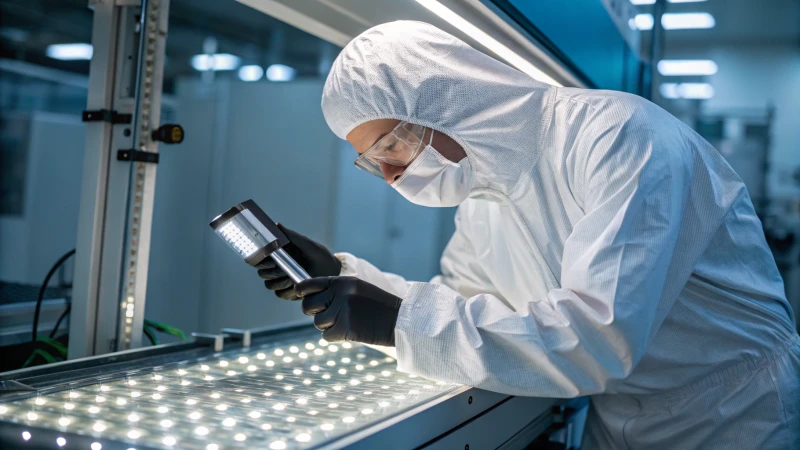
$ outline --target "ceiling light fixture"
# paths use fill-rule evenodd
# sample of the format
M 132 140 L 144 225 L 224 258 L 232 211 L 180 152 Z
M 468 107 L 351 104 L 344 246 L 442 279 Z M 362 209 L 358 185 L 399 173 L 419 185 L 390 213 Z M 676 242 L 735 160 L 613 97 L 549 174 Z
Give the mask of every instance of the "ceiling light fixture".
M 662 15 L 662 27 L 666 30 L 697 29 L 709 29 L 715 27 L 715 19 L 710 13 L 666 13 Z M 654 19 L 652 14 L 637 14 L 635 17 L 629 20 L 629 28 L 636 29 L 644 31 L 651 30 L 654 24 Z
M 296 70 L 289 66 L 281 64 L 272 64 L 267 68 L 266 72 L 266 76 L 269 81 L 278 82 L 283 82 L 290 81 L 294 79 L 296 74 Z M 283 352 L 279 354 L 276 349 L 276 355 L 282 356 Z
M 46 55 L 51 58 L 59 60 L 91 60 L 93 53 L 93 48 L 91 44 L 81 43 L 73 43 L 69 44 L 59 44 L 49 45 L 46 50 Z
M 507 62 L 514 67 L 538 81 L 557 86 L 562 86 L 562 85 L 525 59 L 483 31 L 436 0 L 415 0 L 421 5 L 440 17 L 466 34 L 491 51 L 496 55 Z
M 192 57 L 191 64 L 194 69 L 200 71 L 207 71 L 211 70 L 216 71 L 226 71 L 236 69 L 240 64 L 240 57 L 226 53 L 216 53 L 214 54 L 199 54 Z
M 715 62 L 711 60 L 660 60 L 657 66 L 659 73 L 664 76 L 702 76 L 713 75 L 717 72 L 718 68 Z

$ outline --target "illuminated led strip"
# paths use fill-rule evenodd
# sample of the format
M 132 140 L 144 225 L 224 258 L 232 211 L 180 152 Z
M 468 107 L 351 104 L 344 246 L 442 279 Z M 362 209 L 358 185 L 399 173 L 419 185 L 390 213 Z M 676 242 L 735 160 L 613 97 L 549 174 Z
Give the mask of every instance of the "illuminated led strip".
M 528 61 L 510 49 L 451 10 L 435 0 L 415 0 L 421 5 L 471 37 L 501 58 L 519 70 L 538 81 L 557 86 L 564 86 L 543 72 Z
M 150 228 L 151 222 L 144 218 L 145 202 L 147 196 L 152 203 L 152 194 L 147 192 L 145 179 L 155 176 L 155 169 L 141 162 L 136 162 L 134 166 L 128 216 L 128 234 L 126 246 L 127 256 L 123 274 L 124 278 L 123 296 L 119 309 L 125 313 L 118 333 L 117 350 L 125 350 L 139 345 L 133 341 L 134 329 L 134 320 L 136 316 L 137 281 L 140 255 L 148 255 L 140 248 L 145 227 Z M 151 128 L 151 120 L 158 121 L 151 117 L 153 110 L 160 107 L 152 104 L 154 93 L 161 90 L 160 82 L 154 84 L 157 53 L 163 58 L 164 47 L 156 48 L 165 38 L 159 35 L 159 20 L 162 13 L 166 14 L 157 1 L 147 2 L 147 12 L 144 23 L 145 39 L 141 42 L 144 47 L 142 54 L 143 64 L 139 89 L 139 107 L 135 124 L 140 130 L 133 136 L 138 144 L 138 151 L 148 152 L 153 143 L 150 138 Z M 138 315 L 143 315 L 145 311 L 138 311 Z M 144 291 L 137 296 L 144 297 Z M 141 322 L 135 324 L 140 327 Z

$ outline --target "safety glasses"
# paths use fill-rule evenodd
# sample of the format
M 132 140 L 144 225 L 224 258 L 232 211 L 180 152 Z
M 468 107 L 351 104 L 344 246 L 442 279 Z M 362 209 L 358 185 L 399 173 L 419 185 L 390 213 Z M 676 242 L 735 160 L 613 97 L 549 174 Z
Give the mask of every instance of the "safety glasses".
M 380 163 L 403 167 L 409 165 L 424 148 L 423 138 L 425 131 L 425 127 L 402 121 L 391 132 L 380 139 L 368 150 L 360 155 L 355 161 L 355 166 L 382 179 L 384 178 Z

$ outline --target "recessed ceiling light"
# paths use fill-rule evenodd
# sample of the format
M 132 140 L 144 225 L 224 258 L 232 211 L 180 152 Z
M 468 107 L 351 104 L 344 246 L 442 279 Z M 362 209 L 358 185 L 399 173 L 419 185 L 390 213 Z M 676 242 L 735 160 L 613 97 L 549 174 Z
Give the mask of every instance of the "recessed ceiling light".
M 715 27 L 715 19 L 710 13 L 663 13 L 661 24 L 665 30 L 698 29 L 707 29 Z M 653 29 L 654 19 L 652 14 L 637 14 L 634 18 L 630 19 L 629 24 L 630 28 L 644 31 Z
M 718 68 L 715 62 L 711 60 L 660 60 L 657 66 L 660 74 L 666 76 L 694 76 L 713 75 L 717 72 Z
M 215 54 L 199 54 L 192 57 L 191 64 L 194 69 L 200 71 L 207 71 L 211 70 L 216 71 L 222 71 L 233 70 L 240 66 L 240 58 L 234 55 L 226 53 L 217 53 Z M 221 361 L 219 365 L 227 366 L 227 362 Z
M 51 58 L 61 60 L 90 60 L 93 55 L 93 48 L 91 44 L 83 43 L 73 43 L 69 44 L 59 44 L 49 45 L 46 50 L 46 55 Z

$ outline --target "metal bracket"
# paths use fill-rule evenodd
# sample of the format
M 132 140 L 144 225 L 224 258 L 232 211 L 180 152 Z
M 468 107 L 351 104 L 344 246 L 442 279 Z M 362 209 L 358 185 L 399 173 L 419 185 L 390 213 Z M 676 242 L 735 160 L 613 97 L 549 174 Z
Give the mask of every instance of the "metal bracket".
M 126 150 L 119 150 L 117 154 L 117 160 L 122 161 L 135 161 L 147 163 L 158 164 L 159 160 L 159 153 L 152 152 L 140 151 L 133 149 L 128 149 Z
M 224 328 L 219 331 L 223 334 L 230 336 L 231 340 L 236 341 L 241 341 L 244 348 L 249 348 L 251 344 L 251 330 L 245 330 L 228 328 Z
M 82 121 L 84 122 L 105 121 L 114 124 L 130 124 L 132 121 L 132 114 L 121 114 L 116 111 L 105 109 L 99 110 L 86 110 L 82 112 Z
M 217 335 L 208 333 L 192 333 L 192 336 L 196 342 L 204 345 L 208 345 L 212 346 L 215 352 L 219 352 L 223 350 L 225 338 L 229 336 L 222 334 Z

